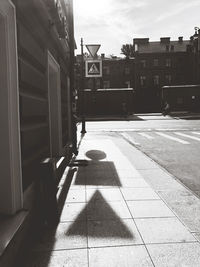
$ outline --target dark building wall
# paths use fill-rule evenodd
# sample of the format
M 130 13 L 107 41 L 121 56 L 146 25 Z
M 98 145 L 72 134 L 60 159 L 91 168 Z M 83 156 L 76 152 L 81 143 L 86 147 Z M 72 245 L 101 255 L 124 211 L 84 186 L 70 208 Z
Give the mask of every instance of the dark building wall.
M 131 92 L 127 93 L 126 90 L 120 92 L 120 90 L 116 90 L 114 89 L 131 88 L 135 87 L 134 77 L 135 79 L 134 70 L 135 67 L 133 59 L 113 58 L 107 58 L 102 55 L 101 57 L 102 63 L 102 78 L 88 78 L 84 77 L 84 83 L 83 88 L 89 90 L 85 92 L 84 100 L 86 108 L 85 112 L 90 115 L 111 114 L 122 114 L 122 104 L 125 102 L 128 108 L 128 111 L 132 111 L 134 107 L 134 94 L 132 89 Z M 83 96 L 81 82 L 81 57 L 79 54 L 76 58 L 76 70 L 75 74 L 76 86 L 79 94 L 78 109 L 78 113 L 81 114 L 83 113 Z M 130 96 L 127 98 L 121 97 L 128 94 Z M 106 89 L 109 89 L 106 94 Z M 97 93 L 92 93 L 97 90 Z M 100 89 L 105 89 L 101 91 Z M 85 69 L 84 74 L 85 76 Z
M 97 116 L 108 115 L 125 115 L 125 116 L 132 112 L 133 104 L 133 89 L 127 89 L 129 88 L 125 89 L 102 89 L 95 91 L 89 90 L 91 89 L 86 89 L 84 93 L 84 114 L 87 115 Z
M 162 97 L 163 103 L 167 101 L 170 106 L 170 110 L 173 111 L 184 111 L 182 110 L 194 112 L 198 111 L 200 111 L 200 85 L 182 85 L 177 86 L 164 86 L 162 89 Z
M 107 59 L 103 60 L 103 76 L 101 80 L 101 88 L 104 88 L 105 83 L 103 82 L 108 81 L 110 85 L 109 88 L 125 88 L 129 87 L 133 88 L 134 86 L 134 60 L 132 59 Z
M 193 77 L 196 84 L 200 84 L 200 29 L 197 27 L 195 27 L 195 33 L 192 37 L 191 35 L 192 49 L 192 56 L 191 65 L 193 72 Z
M 162 106 L 161 99 L 161 90 L 162 86 L 167 85 L 172 85 L 191 84 L 193 80 L 192 76 L 191 61 L 191 53 L 187 51 L 187 47 L 190 43 L 190 41 L 184 41 L 181 39 L 178 41 L 174 41 L 170 42 L 170 38 L 161 38 L 161 42 L 149 42 L 149 39 L 145 38 L 146 39 L 134 39 L 135 55 L 135 63 L 136 91 L 137 105 L 136 110 L 140 112 L 144 111 L 148 112 L 155 111 L 160 111 Z
M 71 148 L 74 131 L 72 131 L 73 125 L 71 107 L 73 84 L 73 69 L 74 45 L 72 0 L 0 0 L 1 22 L 1 58 L 5 65 L 5 71 L 1 68 L 0 74 L 2 79 L 1 90 L 1 122 L 3 122 L 3 133 L 5 145 L 1 153 L 1 158 L 5 166 L 2 172 L 1 183 L 1 208 L 0 225 L 7 238 L 1 240 L 0 266 L 22 266 L 17 260 L 20 255 L 24 258 L 30 241 L 37 235 L 38 226 L 55 223 L 58 219 L 57 205 L 56 201 L 57 183 L 72 154 Z M 59 121 L 60 130 L 59 134 L 59 154 L 52 154 L 52 134 L 51 129 L 56 129 L 57 125 L 56 121 Z M 63 155 L 65 164 L 59 164 L 60 168 L 55 164 Z M 54 158 L 46 161 L 45 167 L 41 167 L 41 160 L 46 158 Z M 61 109 L 57 113 L 57 105 Z M 2 105 L 4 98 L 6 104 Z M 55 109 L 52 117 L 52 109 Z
M 130 82 L 129 87 L 133 88 L 134 86 L 134 60 L 132 59 L 114 58 L 109 58 L 101 57 L 102 63 L 102 77 L 100 78 L 88 78 L 84 77 L 84 89 L 93 89 L 91 90 L 110 88 L 127 88 L 128 86 L 127 82 L 129 81 Z M 81 71 L 81 57 L 82 56 L 78 55 L 76 57 L 76 61 L 75 66 L 76 64 L 75 73 L 76 87 L 79 91 L 80 89 Z M 107 81 L 109 86 L 105 86 L 105 81 L 106 83 Z M 85 64 L 84 66 L 84 76 L 85 74 Z M 88 58 L 84 59 L 85 60 Z
M 23 189 L 26 189 L 36 177 L 36 171 L 39 163 L 42 158 L 50 156 L 49 116 L 48 99 L 48 79 L 47 75 L 48 65 L 48 50 L 60 66 L 61 93 L 62 131 L 62 147 L 66 146 L 66 144 L 71 142 L 71 129 L 69 129 L 70 111 L 69 104 L 70 106 L 71 89 L 68 80 L 71 80 L 70 67 L 70 58 L 71 40 L 70 25 L 73 19 L 70 9 L 70 1 L 68 6 L 67 29 L 69 38 L 65 44 L 60 40 L 58 31 L 54 23 L 53 13 L 57 10 L 51 10 L 51 4 L 55 1 L 49 1 L 49 6 L 46 1 L 17 0 L 19 1 L 12 0 L 16 7 L 17 21 L 17 37 L 18 41 L 17 45 L 18 53 L 19 77 L 20 103 L 21 142 L 23 177 Z

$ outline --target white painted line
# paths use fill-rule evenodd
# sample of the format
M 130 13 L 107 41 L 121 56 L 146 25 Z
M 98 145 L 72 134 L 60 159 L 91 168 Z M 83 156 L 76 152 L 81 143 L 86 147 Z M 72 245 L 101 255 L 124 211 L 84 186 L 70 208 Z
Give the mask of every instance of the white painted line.
M 131 129 L 119 128 L 110 128 L 104 129 L 106 128 L 102 129 L 101 128 L 99 129 L 92 129 L 89 131 L 100 131 L 115 132 L 130 132 L 135 131 L 135 129 Z
M 155 138 L 145 133 L 137 133 L 144 137 L 150 140 L 151 140 Z
M 181 136 L 192 139 L 198 141 L 200 141 L 200 138 L 194 136 L 190 136 L 190 135 L 177 132 L 174 133 L 180 136 Z
M 171 136 L 163 133 L 156 132 L 156 134 L 157 134 L 164 137 L 174 141 L 176 141 L 183 144 L 190 144 L 190 143 L 181 139 L 174 137 Z
M 163 131 L 161 132 L 166 131 L 178 131 L 181 129 L 177 128 L 156 128 L 155 131 Z M 185 131 L 187 131 L 187 129 L 182 129 Z
M 109 128 L 105 129 L 107 128 L 103 128 L 93 129 L 92 128 L 87 131 L 94 132 L 102 131 L 105 132 L 133 132 L 144 131 L 144 130 L 149 132 L 150 131 L 154 130 L 152 129 L 141 129 L 127 128 L 129 129 L 123 128 Z
M 101 132 L 99 131 L 108 132 L 150 132 L 159 131 L 163 132 L 172 131 L 179 131 L 180 129 L 180 128 L 148 128 L 100 128 L 102 127 L 96 128 L 89 127 L 86 129 L 90 132 Z M 191 130 L 195 131 L 199 131 L 200 129 L 198 128 L 188 129 L 190 128 L 181 128 L 181 132 L 182 131 L 191 131 Z
M 141 145 L 135 141 L 134 138 L 130 137 L 129 135 L 125 133 L 121 133 L 121 134 L 125 139 L 131 143 L 133 143 L 135 145 Z
M 191 132 L 194 134 L 200 135 L 200 132 Z

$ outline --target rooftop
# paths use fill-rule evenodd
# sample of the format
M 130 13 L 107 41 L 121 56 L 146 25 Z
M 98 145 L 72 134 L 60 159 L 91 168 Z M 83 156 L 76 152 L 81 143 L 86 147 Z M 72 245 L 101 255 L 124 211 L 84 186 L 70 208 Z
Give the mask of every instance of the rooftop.
M 170 37 L 162 37 L 161 36 L 160 41 L 154 41 L 150 42 L 149 39 L 150 38 L 137 38 L 133 39 L 133 43 L 136 51 L 140 53 L 151 53 L 170 52 L 186 52 L 187 50 L 187 46 L 190 45 L 191 45 L 191 40 L 183 40 L 182 36 L 181 38 L 180 36 L 178 40 L 174 40 L 172 41 L 171 42 Z

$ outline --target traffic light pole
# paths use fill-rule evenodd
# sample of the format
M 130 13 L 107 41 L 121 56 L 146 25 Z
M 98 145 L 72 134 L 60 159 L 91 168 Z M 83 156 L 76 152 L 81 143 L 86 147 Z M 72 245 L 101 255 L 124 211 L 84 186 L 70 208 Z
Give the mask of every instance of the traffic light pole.
M 86 133 L 85 124 L 85 103 L 84 86 L 84 63 L 83 46 L 83 38 L 81 38 L 81 89 L 82 95 L 81 100 L 81 104 L 82 110 L 81 108 L 82 116 L 82 126 L 81 133 L 84 134 Z

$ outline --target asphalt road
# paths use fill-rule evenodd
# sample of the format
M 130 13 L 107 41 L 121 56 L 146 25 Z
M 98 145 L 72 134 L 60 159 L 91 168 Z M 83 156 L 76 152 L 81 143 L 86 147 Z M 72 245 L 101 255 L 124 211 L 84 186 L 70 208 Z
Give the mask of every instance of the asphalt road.
M 119 134 L 133 145 L 150 157 L 178 179 L 193 192 L 200 197 L 200 116 L 197 115 L 193 116 L 189 115 L 169 117 L 171 116 L 164 117 L 161 115 L 150 114 L 148 115 L 139 115 L 127 121 L 110 121 L 86 122 L 86 131 L 96 131 L 115 132 Z

